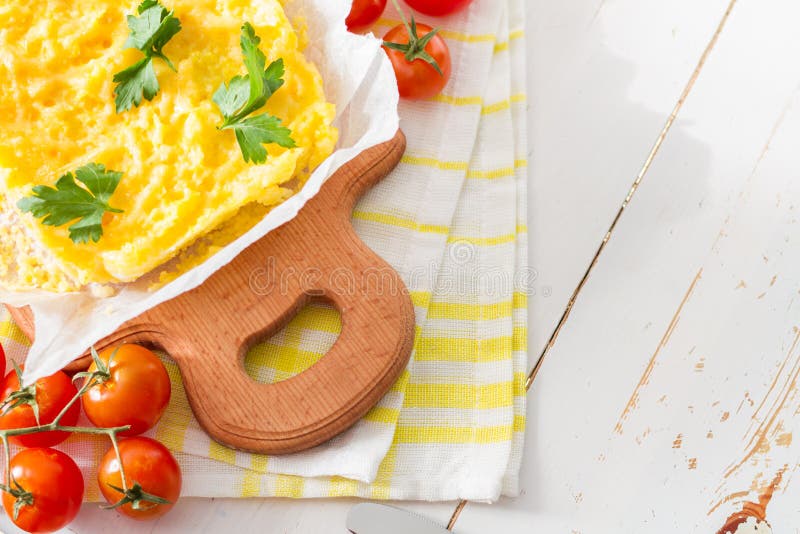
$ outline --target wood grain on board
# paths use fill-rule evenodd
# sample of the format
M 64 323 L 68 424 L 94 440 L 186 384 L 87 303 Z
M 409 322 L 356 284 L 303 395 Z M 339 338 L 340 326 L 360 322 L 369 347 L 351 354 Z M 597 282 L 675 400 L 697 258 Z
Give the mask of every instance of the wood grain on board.
M 295 218 L 255 243 L 197 288 L 160 305 L 122 326 L 118 331 L 95 345 L 98 350 L 125 342 L 144 343 L 164 350 L 178 363 L 190 404 L 199 422 L 212 438 L 233 448 L 262 453 L 279 454 L 295 452 L 318 445 L 349 428 L 380 400 L 406 367 L 412 349 L 415 317 L 409 294 L 396 272 L 357 237 L 349 219 L 357 198 L 396 167 L 405 149 L 405 138 L 400 131 L 391 141 L 367 150 L 336 172 Z M 249 348 L 279 331 L 312 299 L 328 301 L 342 314 L 342 332 L 329 353 L 303 373 L 275 384 L 259 384 L 246 375 L 242 361 Z M 20 327 L 32 339 L 35 334 L 30 309 L 12 310 Z

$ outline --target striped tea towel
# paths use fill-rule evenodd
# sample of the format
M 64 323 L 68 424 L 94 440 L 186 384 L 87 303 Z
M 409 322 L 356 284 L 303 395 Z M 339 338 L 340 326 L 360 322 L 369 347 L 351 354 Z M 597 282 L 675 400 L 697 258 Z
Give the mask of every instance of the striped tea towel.
M 354 428 L 324 446 L 301 454 L 277 457 L 241 453 L 210 441 L 193 418 L 175 364 L 164 358 L 174 386 L 171 404 L 161 422 L 149 433 L 173 450 L 184 472 L 183 495 L 214 497 L 323 497 L 356 496 L 375 499 L 494 500 L 503 494 L 516 496 L 525 422 L 527 291 L 532 278 L 527 266 L 525 77 L 524 0 L 476 0 L 464 13 L 443 20 L 419 20 L 443 27 L 453 58 L 453 78 L 443 94 L 430 101 L 401 104 L 401 125 L 408 138 L 408 150 L 399 167 L 360 202 L 353 216 L 356 229 L 365 242 L 397 269 L 409 288 L 416 309 L 417 329 L 412 363 L 388 395 Z M 302 312 L 284 331 L 252 350 L 245 362 L 249 374 L 262 382 L 281 380 L 306 369 L 331 347 L 341 326 L 337 312 L 315 304 Z M 101 439 L 74 436 L 60 447 L 74 456 L 92 481 L 94 466 L 109 444 Z M 0 318 L 0 338 L 12 358 L 22 358 L 28 343 L 6 314 Z M 375 32 L 384 32 L 400 21 L 391 8 Z M 97 486 L 88 483 L 87 499 L 98 500 Z

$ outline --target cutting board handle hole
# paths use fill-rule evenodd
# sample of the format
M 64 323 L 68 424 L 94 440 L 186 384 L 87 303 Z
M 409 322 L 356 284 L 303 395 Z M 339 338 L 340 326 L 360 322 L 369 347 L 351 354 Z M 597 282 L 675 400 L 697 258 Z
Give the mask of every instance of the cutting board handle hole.
M 247 351 L 244 360 L 244 368 L 247 375 L 257 383 L 276 383 L 292 377 L 305 371 L 327 354 L 338 338 L 342 328 L 341 313 L 324 299 L 313 299 L 301 309 L 299 313 L 277 333 L 264 340 L 260 340 Z

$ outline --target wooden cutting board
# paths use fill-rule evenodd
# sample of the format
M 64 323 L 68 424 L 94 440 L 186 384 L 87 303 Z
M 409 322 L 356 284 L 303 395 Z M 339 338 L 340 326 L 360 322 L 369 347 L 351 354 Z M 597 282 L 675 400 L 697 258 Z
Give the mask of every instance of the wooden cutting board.
M 355 201 L 396 166 L 405 150 L 405 136 L 399 131 L 393 140 L 366 151 L 341 168 L 304 207 L 297 217 L 255 243 L 197 288 L 159 306 L 124 324 L 117 332 L 95 345 L 98 350 L 125 342 L 139 343 L 166 351 L 178 363 L 190 404 L 199 422 L 213 439 L 236 449 L 273 454 L 297 452 L 318 445 L 348 429 L 381 399 L 406 367 L 413 345 L 415 316 L 409 294 L 396 272 L 357 237 L 350 222 Z M 303 373 L 275 384 L 259 384 L 245 374 L 243 360 L 249 348 L 281 330 L 312 298 L 327 301 L 340 310 L 343 330 L 329 353 Z M 10 309 L 16 322 L 32 341 L 34 335 L 33 318 L 29 308 Z M 87 365 L 85 356 L 74 367 Z

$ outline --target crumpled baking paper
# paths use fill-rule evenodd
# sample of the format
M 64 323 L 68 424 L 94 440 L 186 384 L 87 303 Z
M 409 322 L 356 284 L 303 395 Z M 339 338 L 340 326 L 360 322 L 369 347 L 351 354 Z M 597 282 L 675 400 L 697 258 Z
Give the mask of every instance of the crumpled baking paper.
M 62 368 L 98 341 L 111 334 L 123 323 L 162 303 L 198 286 L 247 247 L 272 230 L 292 219 L 309 199 L 319 191 L 322 184 L 340 167 L 366 149 L 391 139 L 399 127 L 397 108 L 399 97 L 392 68 L 381 48 L 381 42 L 374 37 L 353 35 L 347 31 L 344 23 L 351 2 L 323 0 L 290 0 L 284 3 L 289 19 L 306 25 L 309 44 L 305 54 L 316 64 L 323 78 L 327 98 L 337 106 L 337 116 L 334 124 L 339 129 L 340 139 L 336 151 L 317 168 L 301 191 L 269 212 L 260 223 L 202 264 L 155 291 L 148 291 L 149 282 L 143 280 L 124 285 L 115 296 L 103 298 L 87 290 L 78 293 L 60 294 L 45 292 L 9 292 L 0 290 L 0 301 L 15 306 L 31 305 L 35 315 L 36 338 L 27 358 L 24 373 L 26 383 L 51 374 Z

